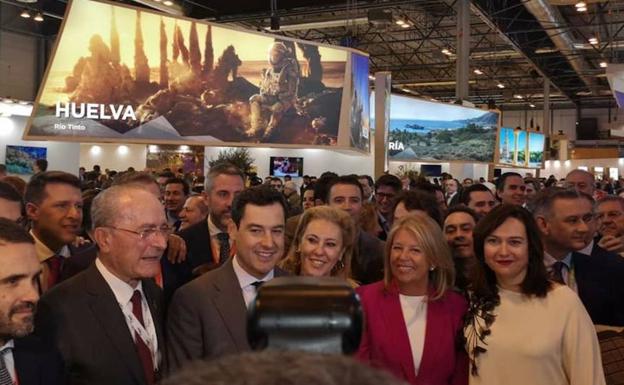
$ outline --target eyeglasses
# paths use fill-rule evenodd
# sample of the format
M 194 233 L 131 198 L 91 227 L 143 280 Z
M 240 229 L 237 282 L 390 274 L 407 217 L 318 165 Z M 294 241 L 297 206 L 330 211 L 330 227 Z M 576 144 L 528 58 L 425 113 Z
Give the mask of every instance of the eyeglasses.
M 164 238 L 168 238 L 171 233 L 173 232 L 173 228 L 169 226 L 163 226 L 159 228 L 149 228 L 141 231 L 137 231 L 111 226 L 106 226 L 108 227 L 117 230 L 123 231 L 137 235 L 143 240 L 153 239 L 157 234 L 161 234 Z

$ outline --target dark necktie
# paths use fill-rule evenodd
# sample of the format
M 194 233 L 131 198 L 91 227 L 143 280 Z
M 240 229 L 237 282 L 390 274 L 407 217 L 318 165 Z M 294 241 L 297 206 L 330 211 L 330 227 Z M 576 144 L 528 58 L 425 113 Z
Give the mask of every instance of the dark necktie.
M 565 263 L 561 261 L 558 261 L 553 264 L 552 268 L 551 277 L 554 281 L 564 285 L 566 285 L 566 284 L 563 277 L 563 269 L 567 267 Z
M 59 255 L 54 255 L 47 259 L 46 262 L 48 266 L 49 273 L 48 274 L 48 278 L 47 289 L 51 288 L 59 282 L 62 268 L 63 257 Z
M 0 385 L 12 385 L 14 384 L 7 367 L 6 366 L 5 360 L 4 356 L 11 352 L 11 348 L 6 348 L 0 352 Z
M 251 284 L 251 285 L 255 287 L 256 291 L 256 293 L 265 282 L 263 281 L 256 281 Z
M 144 371 L 147 385 L 151 385 L 155 383 L 155 376 L 151 352 L 145 342 L 139 335 L 135 335 L 135 345 Z M 140 323 L 144 326 L 141 296 L 141 291 L 135 290 L 131 298 L 132 310 L 134 315 Z
M 223 264 L 229 257 L 230 253 L 229 234 L 226 232 L 221 232 L 216 235 L 219 245 L 219 264 Z

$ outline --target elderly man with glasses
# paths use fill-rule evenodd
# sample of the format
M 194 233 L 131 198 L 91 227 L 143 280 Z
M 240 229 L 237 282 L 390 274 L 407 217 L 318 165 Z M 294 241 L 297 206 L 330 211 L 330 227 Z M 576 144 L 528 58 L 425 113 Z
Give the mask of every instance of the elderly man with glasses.
M 154 194 L 135 186 L 113 186 L 97 195 L 92 204 L 92 236 L 98 247 L 97 258 L 89 268 L 70 279 L 59 284 L 42 297 L 36 320 L 36 333 L 56 345 L 62 354 L 71 384 L 98 385 L 112 384 L 125 385 L 151 385 L 158 381 L 162 366 L 164 313 L 162 292 L 153 279 L 160 274 L 160 259 L 166 247 L 171 229 L 168 225 L 162 205 Z

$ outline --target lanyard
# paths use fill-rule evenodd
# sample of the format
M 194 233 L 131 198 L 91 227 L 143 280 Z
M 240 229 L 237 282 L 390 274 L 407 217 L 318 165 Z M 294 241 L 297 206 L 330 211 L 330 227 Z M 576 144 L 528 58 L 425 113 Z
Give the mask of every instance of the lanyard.
M 147 330 L 152 326 L 152 317 L 144 317 L 145 326 L 137 319 L 133 312 L 128 310 L 127 306 L 122 306 L 122 310 L 126 319 L 126 321 L 133 333 L 133 339 L 136 340 L 137 336 L 142 339 L 150 351 L 154 368 L 156 370 L 158 369 L 159 357 L 159 353 L 156 345 L 155 336 L 150 335 Z

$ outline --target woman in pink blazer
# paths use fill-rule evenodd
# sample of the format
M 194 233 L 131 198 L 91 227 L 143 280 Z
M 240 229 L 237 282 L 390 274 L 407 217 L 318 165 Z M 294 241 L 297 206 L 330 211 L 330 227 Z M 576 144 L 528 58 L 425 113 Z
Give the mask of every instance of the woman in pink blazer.
M 409 215 L 396 222 L 386 242 L 385 269 L 384 280 L 357 289 L 364 308 L 365 326 L 361 344 L 356 356 L 375 367 L 384 369 L 413 385 L 468 385 L 468 360 L 465 351 L 458 341 L 463 325 L 463 317 L 467 309 L 465 298 L 451 290 L 454 279 L 453 262 L 439 225 L 425 215 Z

